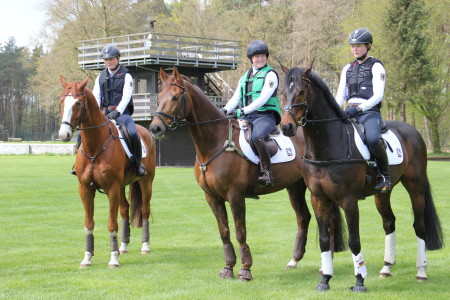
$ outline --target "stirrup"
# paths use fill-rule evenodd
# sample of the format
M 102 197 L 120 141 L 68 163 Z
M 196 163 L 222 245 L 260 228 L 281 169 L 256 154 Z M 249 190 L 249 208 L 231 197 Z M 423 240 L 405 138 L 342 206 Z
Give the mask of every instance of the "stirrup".
M 385 176 L 381 176 L 381 180 L 374 186 L 375 190 L 379 193 L 387 193 L 391 188 L 391 184 L 389 180 L 386 180 Z
M 273 181 L 273 179 L 269 171 L 265 170 L 262 170 L 262 174 L 263 173 L 259 178 L 258 176 L 258 182 L 259 186 L 263 187 L 266 186 L 274 186 Z

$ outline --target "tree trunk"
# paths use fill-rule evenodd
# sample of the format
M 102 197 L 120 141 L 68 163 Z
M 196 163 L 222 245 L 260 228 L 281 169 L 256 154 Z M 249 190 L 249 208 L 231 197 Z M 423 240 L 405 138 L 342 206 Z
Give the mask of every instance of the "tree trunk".
M 441 153 L 441 147 L 439 133 L 439 125 L 437 121 L 432 119 L 428 119 L 429 122 L 431 139 L 432 143 L 433 153 Z

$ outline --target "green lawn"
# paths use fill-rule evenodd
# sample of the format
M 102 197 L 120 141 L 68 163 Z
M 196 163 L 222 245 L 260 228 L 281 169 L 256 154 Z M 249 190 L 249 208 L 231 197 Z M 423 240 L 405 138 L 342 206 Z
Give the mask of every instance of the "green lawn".
M 92 267 L 85 269 L 78 268 L 84 253 L 83 208 L 78 196 L 76 177 L 69 175 L 74 160 L 72 156 L 5 156 L 0 156 L 0 299 L 318 299 L 450 299 L 449 278 L 450 255 L 447 248 L 428 253 L 428 281 L 420 283 L 415 280 L 416 243 L 410 201 L 403 187 L 399 186 L 393 191 L 392 206 L 397 218 L 397 262 L 391 278 L 379 278 L 377 274 L 382 267 L 384 248 L 384 232 L 372 197 L 360 202 L 362 251 L 370 274 L 365 283 L 369 292 L 363 295 L 348 293 L 347 288 L 354 284 L 353 267 L 350 251 L 336 254 L 334 261 L 335 274 L 331 281 L 331 291 L 321 294 L 314 290 L 321 277 L 316 275 L 320 264 L 320 251 L 318 247 L 315 218 L 311 223 L 306 255 L 296 270 L 283 270 L 291 255 L 296 229 L 295 217 L 285 191 L 247 202 L 248 241 L 253 255 L 253 281 L 246 283 L 220 279 L 218 274 L 223 265 L 223 253 L 215 219 L 194 178 L 192 168 L 158 168 L 155 179 L 150 225 L 152 254 L 140 255 L 140 229 L 131 228 L 130 253 L 120 256 L 121 268 L 109 269 L 109 236 L 106 226 L 108 203 L 105 195 L 98 195 L 96 205 L 95 254 Z M 450 162 L 430 161 L 428 171 L 444 233 L 449 235 L 450 199 Z

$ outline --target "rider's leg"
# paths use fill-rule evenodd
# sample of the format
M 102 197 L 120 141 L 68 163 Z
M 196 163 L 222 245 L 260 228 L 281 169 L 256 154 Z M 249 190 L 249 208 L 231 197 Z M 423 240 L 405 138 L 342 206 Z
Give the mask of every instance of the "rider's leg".
M 79 148 L 81 144 L 81 133 L 78 133 L 77 139 L 77 143 L 75 147 L 75 153 L 77 153 Z M 76 175 L 76 172 L 74 168 L 74 166 L 73 164 L 72 171 L 71 169 L 70 174 L 75 175 Z
M 142 155 L 142 148 L 139 136 L 137 132 L 136 126 L 130 115 L 126 114 L 121 114 L 117 119 L 118 122 L 124 125 L 127 129 L 129 133 L 131 139 L 132 145 L 132 149 L 136 167 L 136 176 L 144 176 L 146 173 L 145 166 L 141 163 Z

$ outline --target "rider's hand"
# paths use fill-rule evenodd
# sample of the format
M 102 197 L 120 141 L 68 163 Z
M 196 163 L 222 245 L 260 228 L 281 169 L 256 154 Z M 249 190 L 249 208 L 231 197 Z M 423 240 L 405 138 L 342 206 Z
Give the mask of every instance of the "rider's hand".
M 114 110 L 110 112 L 107 116 L 108 119 L 114 119 L 114 120 L 118 117 L 120 116 L 120 112 L 116 110 Z
M 227 114 L 227 110 L 225 108 L 221 108 L 220 111 L 222 111 L 226 116 Z
M 360 110 L 359 111 L 357 107 L 347 107 L 345 110 L 346 115 L 347 113 L 348 118 L 352 118 L 359 114 Z
M 242 116 L 244 116 L 244 111 L 241 109 L 236 109 L 235 112 L 235 116 L 238 118 Z

